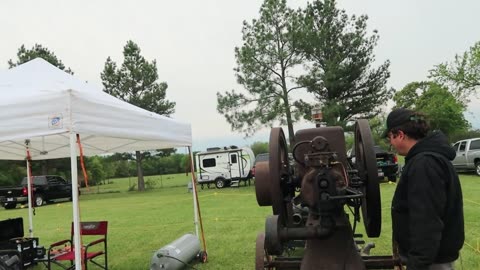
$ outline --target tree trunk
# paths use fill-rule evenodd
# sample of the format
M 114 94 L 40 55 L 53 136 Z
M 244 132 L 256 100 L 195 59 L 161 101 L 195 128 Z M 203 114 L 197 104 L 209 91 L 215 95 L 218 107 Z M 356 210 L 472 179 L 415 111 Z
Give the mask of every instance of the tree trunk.
M 42 163 L 42 175 L 48 175 L 48 160 L 43 160 Z
M 142 156 L 140 151 L 137 151 L 135 152 L 136 156 L 137 171 L 138 179 L 138 191 L 145 191 L 145 185 L 144 181 L 142 165 L 141 166 L 142 160 Z

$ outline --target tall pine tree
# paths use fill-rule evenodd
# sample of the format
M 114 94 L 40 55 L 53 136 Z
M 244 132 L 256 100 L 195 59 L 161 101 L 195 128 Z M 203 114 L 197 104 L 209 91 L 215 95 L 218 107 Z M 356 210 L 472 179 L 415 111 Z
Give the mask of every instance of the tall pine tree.
M 370 37 L 367 33 L 367 16 L 348 16 L 344 10 L 337 9 L 335 0 L 326 0 L 310 2 L 302 13 L 303 26 L 299 28 L 298 42 L 302 51 L 308 60 L 308 74 L 300 79 L 300 83 L 306 87 L 309 92 L 314 94 L 316 101 L 323 104 L 324 119 L 328 124 L 345 126 L 346 122 L 357 117 L 371 118 L 381 112 L 381 106 L 392 96 L 393 90 L 387 89 L 386 82 L 390 75 L 388 69 L 390 61 L 386 61 L 377 68 L 371 67 L 375 60 L 373 50 L 377 43 L 379 37 L 376 30 Z
M 109 57 L 107 58 L 103 72 L 101 73 L 101 77 L 104 87 L 104 91 L 120 99 L 147 110 L 163 115 L 168 116 L 174 113 L 175 102 L 168 101 L 166 98 L 167 83 L 163 82 L 158 82 L 158 75 L 156 61 L 148 62 L 141 54 L 139 46 L 132 41 L 128 41 L 123 50 L 124 61 L 119 68 L 115 62 Z M 143 156 L 140 151 L 136 151 L 136 157 L 138 177 L 138 191 L 145 191 L 145 184 L 143 176 L 143 170 L 141 164 Z
M 51 64 L 68 73 L 73 75 L 73 71 L 69 68 L 66 68 L 60 59 L 51 51 L 47 48 L 39 44 L 35 44 L 31 49 L 25 49 L 25 45 L 21 45 L 17 52 L 18 59 L 15 61 L 11 59 L 8 62 L 9 67 L 11 68 L 29 61 L 39 57 L 42 58 Z
M 295 108 L 296 104 L 292 96 L 292 91 L 299 88 L 296 82 L 295 68 L 302 63 L 302 57 L 298 53 L 295 43 L 295 29 L 297 25 L 293 10 L 286 6 L 286 0 L 265 0 L 260 9 L 260 18 L 249 23 L 245 21 L 243 26 L 242 33 L 243 45 L 234 49 L 237 65 L 235 69 L 237 81 L 246 90 L 247 94 L 237 92 L 233 90 L 224 94 L 217 93 L 217 109 L 219 113 L 223 114 L 233 130 L 241 131 L 248 136 L 260 129 L 275 124 L 287 125 L 290 143 L 293 139 L 293 123 L 300 118 L 301 112 Z

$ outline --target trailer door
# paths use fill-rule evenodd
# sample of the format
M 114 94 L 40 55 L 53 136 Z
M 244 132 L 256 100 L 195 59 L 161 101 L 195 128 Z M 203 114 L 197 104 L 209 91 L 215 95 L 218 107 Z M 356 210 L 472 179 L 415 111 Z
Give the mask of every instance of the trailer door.
M 229 161 L 231 178 L 238 178 L 241 176 L 240 171 L 240 166 L 238 153 L 234 152 L 236 153 L 230 153 L 229 156 Z

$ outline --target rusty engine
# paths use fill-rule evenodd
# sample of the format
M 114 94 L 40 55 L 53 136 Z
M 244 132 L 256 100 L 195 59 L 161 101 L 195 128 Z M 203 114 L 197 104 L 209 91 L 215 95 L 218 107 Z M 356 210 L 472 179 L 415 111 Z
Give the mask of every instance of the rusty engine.
M 355 234 L 356 225 L 362 216 L 366 234 L 370 237 L 379 237 L 381 230 L 381 206 L 378 174 L 371 132 L 367 120 L 361 119 L 355 123 L 355 144 L 356 159 L 354 164 L 347 158 L 344 132 L 341 127 L 322 127 L 300 130 L 295 135 L 295 144 L 291 149 L 293 161 L 289 157 L 285 136 L 281 128 L 273 128 L 270 135 L 269 148 L 269 161 L 257 163 L 255 185 L 257 202 L 261 206 L 272 206 L 273 214 L 266 218 L 265 232 L 257 235 L 255 269 L 299 269 L 304 270 L 317 269 L 393 269 L 399 261 L 391 255 L 379 256 L 369 256 L 369 250 L 373 245 L 364 245 L 362 250 L 362 235 Z M 352 213 L 352 221 L 345 210 L 347 207 Z

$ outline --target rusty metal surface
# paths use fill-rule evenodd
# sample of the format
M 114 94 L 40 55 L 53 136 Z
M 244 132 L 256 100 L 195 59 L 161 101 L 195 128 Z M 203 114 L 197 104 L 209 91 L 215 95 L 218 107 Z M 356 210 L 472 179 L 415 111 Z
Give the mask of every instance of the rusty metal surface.
M 380 191 L 377 166 L 373 140 L 370 128 L 367 119 L 360 119 L 356 121 L 355 130 L 355 155 L 356 159 L 355 164 L 359 174 L 360 179 L 364 182 L 364 197 L 362 200 L 362 211 L 363 221 L 368 237 L 379 237 L 381 230 L 381 204 Z
M 270 135 L 269 148 L 270 155 L 268 161 L 256 165 L 256 195 L 259 206 L 272 206 L 273 214 L 266 219 L 265 234 L 257 235 L 255 269 L 276 269 L 280 270 L 295 269 L 305 270 L 322 269 L 338 270 L 343 269 L 392 269 L 395 262 L 392 256 L 372 256 L 362 257 L 354 237 L 351 225 L 344 209 L 345 204 L 355 208 L 357 220 L 360 207 L 368 237 L 377 237 L 381 230 L 381 207 L 378 174 L 371 132 L 367 120 L 358 120 L 355 127 L 355 141 L 357 164 L 355 169 L 351 167 L 351 163 L 347 163 L 344 133 L 342 127 L 323 127 L 301 130 L 295 134 L 295 144 L 292 150 L 295 161 L 295 172 L 289 168 L 288 151 L 285 136 L 281 128 L 273 128 Z
M 265 249 L 269 254 L 276 255 L 281 255 L 284 249 L 283 247 L 283 243 L 280 232 L 284 228 L 280 220 L 278 215 L 268 216 L 265 223 Z
M 267 266 L 272 262 L 272 257 L 267 253 L 264 246 L 265 240 L 265 234 L 260 232 L 257 236 L 256 243 L 256 251 L 255 266 L 255 270 L 272 270 L 275 268 Z
M 352 230 L 347 217 L 345 215 L 339 218 L 338 225 L 333 233 L 326 238 L 322 239 L 315 239 L 307 240 L 306 247 L 300 269 L 303 270 L 339 270 L 350 269 L 361 270 L 366 269 L 362 259 L 356 248 L 355 242 L 352 237 Z
M 257 202 L 261 206 L 272 206 L 272 198 L 271 194 L 272 184 L 270 178 L 269 162 L 267 161 L 256 162 L 255 169 L 255 190 Z
M 324 137 L 328 141 L 331 151 L 336 152 L 338 160 L 342 163 L 345 168 L 347 166 L 347 162 L 345 144 L 345 138 L 343 129 L 340 127 L 320 127 L 318 128 L 304 129 L 300 130 L 295 133 L 295 142 L 312 141 L 315 137 L 320 136 Z M 311 147 L 299 146 L 294 155 L 299 157 L 304 155 L 309 152 Z M 308 169 L 300 164 L 297 164 L 296 169 L 296 173 L 299 177 L 303 177 L 307 170 Z
M 270 135 L 269 146 L 269 174 L 271 186 L 270 190 L 273 213 L 280 216 L 280 221 L 285 224 L 289 223 L 289 219 L 288 215 L 290 206 L 285 200 L 285 198 L 288 194 L 288 188 L 285 182 L 289 174 L 288 150 L 284 133 L 281 128 L 272 128 Z

